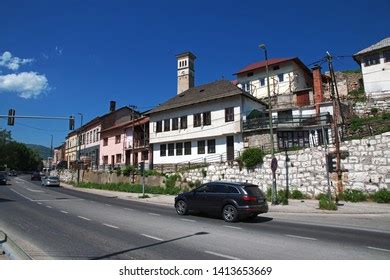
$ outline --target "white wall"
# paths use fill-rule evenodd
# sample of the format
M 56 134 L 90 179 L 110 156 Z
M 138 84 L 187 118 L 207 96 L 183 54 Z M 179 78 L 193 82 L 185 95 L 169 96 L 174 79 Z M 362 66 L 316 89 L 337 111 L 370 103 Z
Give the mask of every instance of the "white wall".
M 383 54 L 381 51 L 380 56 L 380 63 L 375 65 L 368 66 L 364 66 L 363 62 L 364 60 L 364 55 L 362 58 L 361 68 L 362 70 L 364 86 L 366 94 L 374 97 L 380 95 L 386 94 L 390 94 L 390 62 L 384 62 Z

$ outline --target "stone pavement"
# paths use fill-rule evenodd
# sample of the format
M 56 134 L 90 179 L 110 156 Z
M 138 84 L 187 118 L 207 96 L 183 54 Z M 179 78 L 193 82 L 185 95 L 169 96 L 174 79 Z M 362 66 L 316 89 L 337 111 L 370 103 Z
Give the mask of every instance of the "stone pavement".
M 339 206 L 337 211 L 322 210 L 318 208 L 318 200 L 313 200 L 309 199 L 305 200 L 297 200 L 289 199 L 289 205 L 270 205 L 269 209 L 269 213 L 285 213 L 318 214 L 340 215 L 341 214 L 356 214 L 360 215 L 371 214 L 386 214 L 390 215 L 390 204 L 381 204 L 370 202 L 361 202 L 357 203 L 347 202 L 340 202 L 341 205 Z M 162 195 L 148 194 L 151 198 L 139 198 L 140 194 L 136 193 L 118 192 L 114 191 L 91 189 L 77 188 L 65 183 L 61 183 L 61 186 L 65 188 L 73 189 L 84 192 L 96 194 L 108 197 L 115 197 L 120 199 L 137 201 L 174 207 L 174 195 Z

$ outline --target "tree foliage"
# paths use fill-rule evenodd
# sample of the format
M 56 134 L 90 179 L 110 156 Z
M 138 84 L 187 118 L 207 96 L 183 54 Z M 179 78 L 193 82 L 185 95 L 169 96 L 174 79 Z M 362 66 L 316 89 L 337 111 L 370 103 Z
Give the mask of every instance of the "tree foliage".
M 4 129 L 0 129 L 0 169 L 4 169 L 6 167 L 12 170 L 28 171 L 39 170 L 42 166 L 42 162 L 40 157 L 31 149 L 27 148 L 25 144 L 16 142 L 12 139 L 10 131 Z

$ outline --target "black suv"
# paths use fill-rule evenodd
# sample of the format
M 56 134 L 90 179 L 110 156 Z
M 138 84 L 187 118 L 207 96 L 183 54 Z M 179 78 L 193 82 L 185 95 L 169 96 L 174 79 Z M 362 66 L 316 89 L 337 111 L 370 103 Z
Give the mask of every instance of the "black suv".
M 235 222 L 240 219 L 253 218 L 259 214 L 268 212 L 268 205 L 264 194 L 257 185 L 245 183 L 217 182 L 209 182 L 189 192 L 182 193 L 175 197 L 175 204 L 176 212 L 180 215 L 186 215 L 190 211 L 210 213 L 221 215 L 226 222 Z
M 38 172 L 34 172 L 31 176 L 31 181 L 36 180 L 40 181 L 41 179 L 40 173 Z

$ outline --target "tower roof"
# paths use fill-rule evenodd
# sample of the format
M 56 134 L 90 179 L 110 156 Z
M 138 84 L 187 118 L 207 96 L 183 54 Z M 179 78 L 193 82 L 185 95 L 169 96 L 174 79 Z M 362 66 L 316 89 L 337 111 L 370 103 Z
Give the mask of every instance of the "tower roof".
M 187 57 L 187 56 L 191 58 L 192 59 L 196 59 L 196 57 L 192 52 L 188 51 L 184 52 L 183 52 L 176 55 L 177 60 L 178 59 L 183 57 Z

